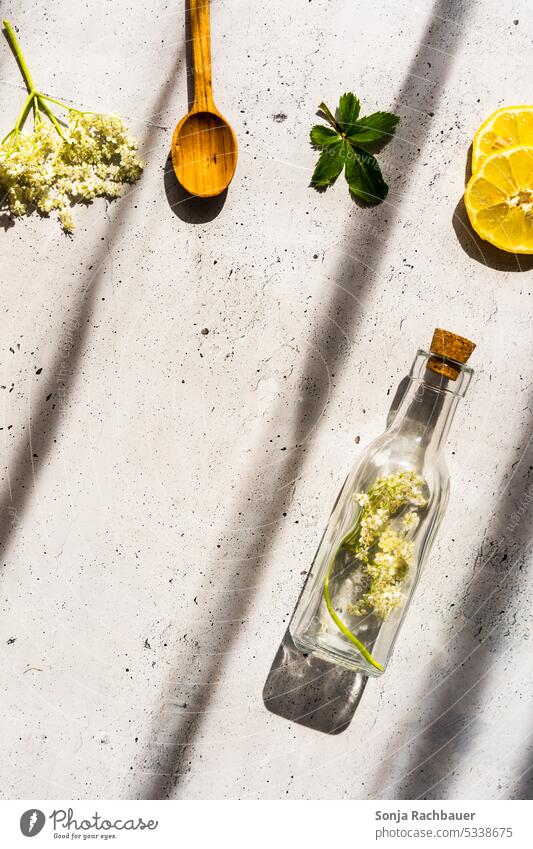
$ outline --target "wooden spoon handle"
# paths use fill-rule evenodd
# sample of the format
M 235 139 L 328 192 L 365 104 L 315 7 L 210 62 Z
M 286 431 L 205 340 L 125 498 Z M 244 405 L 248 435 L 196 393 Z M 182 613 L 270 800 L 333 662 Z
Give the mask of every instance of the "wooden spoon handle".
M 192 111 L 211 111 L 215 108 L 213 99 L 212 88 L 210 34 L 210 0 L 189 0 L 190 22 L 193 47 L 194 82 L 194 101 Z

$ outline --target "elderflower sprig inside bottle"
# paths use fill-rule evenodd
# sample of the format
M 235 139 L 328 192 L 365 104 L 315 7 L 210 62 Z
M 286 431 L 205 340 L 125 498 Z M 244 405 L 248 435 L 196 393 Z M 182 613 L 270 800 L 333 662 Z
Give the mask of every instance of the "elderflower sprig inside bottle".
M 475 345 L 464 338 L 440 329 L 435 329 L 430 352 L 418 351 L 409 376 L 409 384 L 394 418 L 383 435 L 372 443 L 345 482 L 321 542 L 310 574 L 292 619 L 290 629 L 295 645 L 302 651 L 372 676 L 382 675 L 388 662 L 428 553 L 446 509 L 449 490 L 449 478 L 443 448 L 459 399 L 464 396 L 473 371 L 465 365 Z
M 87 203 L 98 197 L 116 198 L 120 195 L 122 184 L 136 182 L 142 173 L 143 165 L 136 152 L 138 146 L 119 117 L 78 110 L 37 90 L 12 25 L 4 20 L 6 34 L 15 54 L 28 90 L 28 95 L 14 126 L 0 144 L 0 192 L 3 198 L 1 204 L 14 216 L 21 216 L 36 209 L 45 216 L 55 211 L 64 230 L 71 233 L 75 226 L 71 210 L 73 203 Z M 34 124 L 32 132 L 26 133 L 22 129 L 31 111 Z M 66 119 L 59 119 L 52 110 L 52 104 L 66 112 Z

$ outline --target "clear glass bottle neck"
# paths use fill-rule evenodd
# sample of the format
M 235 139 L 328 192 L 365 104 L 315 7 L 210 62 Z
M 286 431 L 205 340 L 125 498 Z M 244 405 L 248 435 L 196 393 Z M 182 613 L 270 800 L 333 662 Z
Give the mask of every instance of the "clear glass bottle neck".
M 459 400 L 464 396 L 473 373 L 471 369 L 455 362 L 438 358 L 425 351 L 419 350 L 414 361 L 409 377 L 409 383 L 393 420 L 388 429 L 397 435 L 414 440 L 424 449 L 440 450 L 446 441 Z M 458 375 L 453 379 L 438 373 L 427 367 L 430 360 L 452 369 Z

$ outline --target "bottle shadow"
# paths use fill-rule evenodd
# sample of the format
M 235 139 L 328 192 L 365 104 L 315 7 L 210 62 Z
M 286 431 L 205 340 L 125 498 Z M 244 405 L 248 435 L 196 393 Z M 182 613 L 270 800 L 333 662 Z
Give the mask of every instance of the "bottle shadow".
M 347 729 L 354 715 L 367 683 L 366 677 L 326 662 L 312 655 L 302 654 L 295 646 L 287 629 L 276 654 L 263 689 L 263 703 L 270 712 L 282 718 L 327 734 L 337 734 Z
M 365 675 L 347 670 L 311 655 L 304 654 L 297 649 L 287 629 L 273 661 L 263 689 L 263 703 L 270 712 L 282 718 L 327 734 L 337 734 L 347 729 L 351 722 L 364 692 L 368 679 Z M 405 375 L 399 382 L 388 411 L 386 423 L 387 428 L 392 424 L 409 384 L 409 376 Z

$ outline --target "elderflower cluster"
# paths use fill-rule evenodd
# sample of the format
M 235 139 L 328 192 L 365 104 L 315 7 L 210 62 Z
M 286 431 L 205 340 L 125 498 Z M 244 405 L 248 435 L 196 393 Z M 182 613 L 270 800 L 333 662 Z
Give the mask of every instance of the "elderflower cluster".
M 55 211 L 64 230 L 71 233 L 75 227 L 70 207 L 77 202 L 90 202 L 96 197 L 115 198 L 119 196 L 122 184 L 135 182 L 141 176 L 143 165 L 136 153 L 137 142 L 130 137 L 122 120 L 118 116 L 87 113 L 70 110 L 68 124 L 61 136 L 53 125 L 45 120 L 37 121 L 32 133 L 13 132 L 0 147 L 0 191 L 3 195 L 2 204 L 15 216 L 21 216 L 35 208 L 45 215 Z
M 414 472 L 403 472 L 378 479 L 367 493 L 358 493 L 355 497 L 361 507 L 357 534 L 352 536 L 348 542 L 350 549 L 363 563 L 369 584 L 368 589 L 355 604 L 347 606 L 351 615 L 361 616 L 370 611 L 384 621 L 402 599 L 402 584 L 412 563 L 414 544 L 410 538 L 419 521 L 418 511 L 424 508 L 428 502 L 423 493 L 426 487 L 424 480 Z

